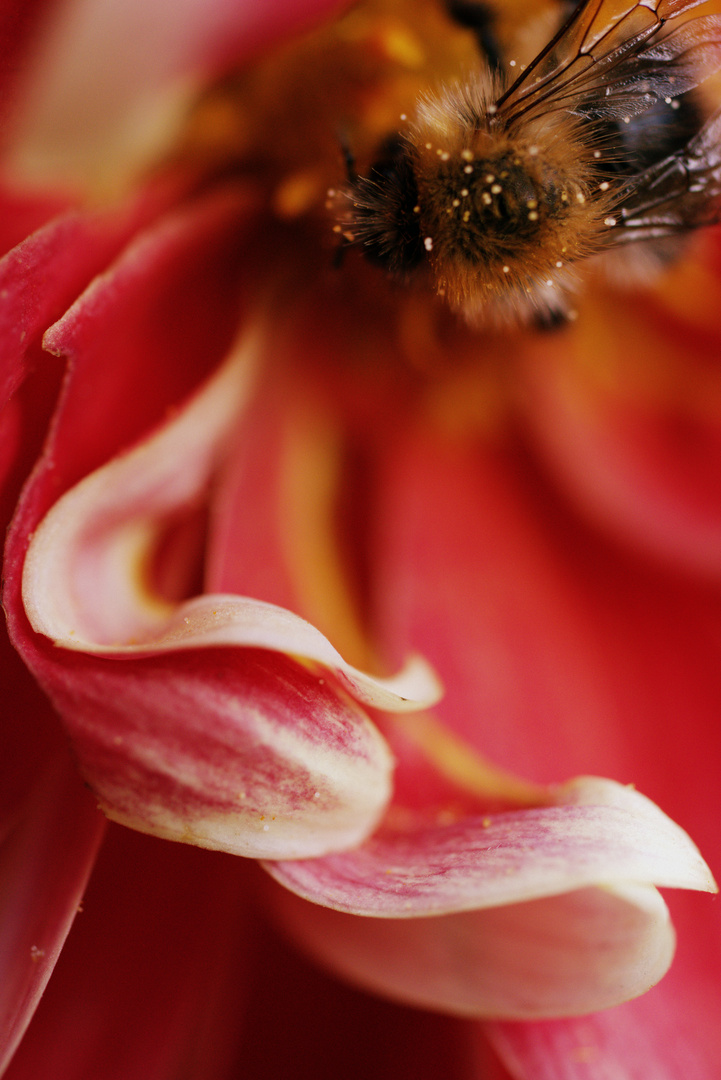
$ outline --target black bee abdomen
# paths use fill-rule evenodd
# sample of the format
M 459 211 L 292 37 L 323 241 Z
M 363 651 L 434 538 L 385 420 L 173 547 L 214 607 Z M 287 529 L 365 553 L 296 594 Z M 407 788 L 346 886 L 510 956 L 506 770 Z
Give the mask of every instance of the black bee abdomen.
M 397 277 L 406 277 L 422 263 L 424 256 L 418 210 L 418 192 L 410 151 L 401 139 L 395 138 L 387 143 L 382 154 L 372 168 L 369 177 L 357 177 L 351 184 L 349 194 L 353 204 L 353 240 L 362 244 L 365 258 Z

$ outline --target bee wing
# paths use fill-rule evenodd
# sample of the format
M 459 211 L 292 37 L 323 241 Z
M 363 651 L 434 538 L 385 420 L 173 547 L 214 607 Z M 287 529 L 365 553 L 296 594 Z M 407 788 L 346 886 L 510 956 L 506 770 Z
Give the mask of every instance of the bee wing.
M 696 7 L 705 0 L 588 0 L 579 6 L 560 32 L 498 101 L 496 115 L 506 126 L 519 118 L 561 109 L 604 119 L 622 119 L 651 107 L 659 98 L 674 97 L 696 85 L 721 64 L 721 19 L 713 15 L 696 19 L 658 35 L 667 22 Z
M 622 243 L 661 237 L 680 233 L 702 226 L 718 223 L 721 219 L 721 108 L 706 121 L 697 134 L 685 147 L 645 170 L 628 183 L 613 230 L 615 241 Z
M 600 119 L 617 120 L 639 114 L 663 99 L 668 101 L 692 89 L 721 66 L 721 16 L 713 15 L 694 19 L 670 30 L 654 35 L 652 42 L 619 62 L 613 57 L 607 57 L 599 62 L 570 94 L 571 101 L 565 100 L 565 106 L 580 114 Z M 563 93 L 558 100 L 559 105 L 564 103 Z

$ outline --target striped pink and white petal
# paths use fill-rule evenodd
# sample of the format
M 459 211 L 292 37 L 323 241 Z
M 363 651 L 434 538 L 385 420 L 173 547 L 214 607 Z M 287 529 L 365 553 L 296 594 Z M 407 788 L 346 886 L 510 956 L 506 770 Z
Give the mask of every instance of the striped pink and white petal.
M 398 918 L 437 915 L 517 903 L 597 885 L 612 887 L 639 883 L 713 891 L 717 890 L 710 872 L 691 839 L 656 806 L 635 790 L 601 778 L 580 778 L 548 792 L 551 805 L 466 818 L 454 824 L 425 825 L 391 832 L 382 830 L 358 848 L 316 860 L 266 863 L 266 869 L 278 881 L 311 902 L 358 915 Z
M 34 630 L 52 640 L 57 649 L 38 666 L 38 674 L 68 726 L 84 771 L 109 816 L 147 832 L 251 856 L 302 857 L 356 844 L 375 827 L 391 794 L 392 758 L 382 738 L 355 699 L 386 709 L 408 710 L 436 696 L 436 684 L 420 661 L 395 680 L 376 679 L 346 664 L 330 643 L 306 621 L 274 605 L 231 595 L 201 596 L 174 607 L 157 602 L 141 572 L 167 519 L 203 496 L 233 424 L 238 421 L 251 364 L 251 337 L 177 417 L 146 442 L 102 467 L 64 495 L 39 525 L 28 550 L 23 579 L 24 606 Z
M 263 336 L 248 328 L 228 361 L 177 417 L 147 441 L 86 477 L 55 504 L 35 531 L 27 552 L 23 575 L 23 604 L 34 630 L 67 649 L 106 656 L 147 656 L 169 651 L 207 647 L 238 646 L 282 652 L 328 670 L 358 700 L 381 710 L 409 712 L 436 702 L 441 692 L 435 676 L 419 657 L 412 659 L 400 676 L 378 679 L 346 663 L 326 638 L 309 623 L 285 609 L 263 601 L 226 594 L 201 595 L 179 605 L 163 604 L 152 590 L 142 568 L 150 563 L 161 533 L 173 516 L 205 495 L 241 416 Z M 54 349 L 61 327 L 47 334 L 46 343 Z
M 0 1041 L 5 1062 L 24 1030 L 52 972 L 73 920 L 93 863 L 105 822 L 69 755 L 55 715 L 7 640 L 4 622 L 0 631 L 0 668 L 3 688 L 0 818 L 0 898 L 1 916 Z M 39 339 L 47 324 L 57 318 L 87 282 L 160 207 L 158 201 L 141 198 L 112 217 L 106 213 L 64 216 L 30 237 L 0 262 L 0 281 L 3 297 L 0 331 L 5 343 L 0 374 L 0 519 L 4 531 L 23 482 L 39 450 L 38 442 L 58 392 L 57 369 L 42 362 Z M 4 598 L 10 618 L 12 606 L 9 591 Z
M 32 516 L 62 474 L 64 454 L 77 458 L 86 438 L 101 445 L 107 434 L 95 424 L 92 409 L 73 407 L 74 392 L 86 401 L 87 387 L 71 377 L 54 432 L 56 438 L 68 413 L 77 419 L 72 445 L 50 444 L 26 496 L 10 545 L 15 567 L 31 532 L 22 578 L 23 608 L 35 633 L 25 633 L 14 599 L 8 602 L 24 655 L 63 718 L 83 770 L 109 816 L 158 835 L 256 857 L 305 858 L 357 844 L 375 828 L 391 795 L 392 755 L 362 705 L 406 712 L 435 701 L 440 688 L 426 665 L 415 660 L 396 679 L 375 678 L 346 663 L 324 636 L 292 612 L 254 599 L 224 594 L 171 603 L 154 592 L 149 567 L 169 525 L 206 502 L 215 471 L 241 418 L 260 341 L 257 329 L 247 326 L 231 356 L 147 438 L 74 484 L 37 523 Z M 103 365 L 94 326 L 112 335 L 114 311 L 126 311 L 127 297 L 147 283 L 179 241 L 177 227 L 158 226 L 155 237 L 145 238 L 89 289 L 45 338 L 48 349 L 75 356 L 75 364 Z M 9 596 L 14 595 L 18 577 L 10 576 Z M 197 229 L 193 216 L 183 229 Z M 154 326 L 141 342 L 153 341 Z M 217 206 L 210 218 L 218 224 Z
M 526 1019 L 586 1014 L 616 1005 L 646 992 L 666 973 L 674 955 L 675 937 L 666 905 L 654 885 L 716 891 L 711 874 L 688 836 L 649 801 L 635 791 L 607 780 L 581 778 L 555 790 L 554 805 L 464 819 L 458 823 L 379 832 L 357 849 L 319 859 L 263 864 L 273 878 L 298 896 L 271 892 L 274 908 L 295 939 L 334 970 L 362 986 L 400 1000 L 458 1015 Z

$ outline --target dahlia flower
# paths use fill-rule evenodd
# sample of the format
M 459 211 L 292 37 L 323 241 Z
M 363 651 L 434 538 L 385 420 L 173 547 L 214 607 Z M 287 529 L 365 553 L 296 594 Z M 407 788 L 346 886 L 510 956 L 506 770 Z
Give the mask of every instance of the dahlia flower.
M 209 1077 L 288 1075 L 510 1077 L 520 1080 L 703 1080 L 721 1059 L 719 911 L 696 891 L 716 891 L 707 862 L 717 859 L 721 402 L 719 376 L 721 265 L 718 230 L 701 232 L 672 266 L 625 287 L 588 268 L 578 289 L 576 320 L 558 329 L 472 327 L 421 290 L 393 282 L 350 249 L 339 258 L 329 186 L 342 185 L 344 140 L 376 142 L 427 85 L 471 62 L 473 42 L 434 5 L 379 2 L 346 10 L 335 0 L 287 0 L 273 4 L 62 1 L 5 7 L 2 326 L 0 469 L 5 548 L 0 896 L 0 1067 L 6 1077 Z

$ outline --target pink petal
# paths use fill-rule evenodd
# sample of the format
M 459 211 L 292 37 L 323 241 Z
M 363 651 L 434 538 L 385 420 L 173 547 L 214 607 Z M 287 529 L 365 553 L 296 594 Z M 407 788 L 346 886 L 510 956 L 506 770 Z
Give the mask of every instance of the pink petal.
M 416 1080 L 476 1080 L 472 1053 L 473 1027 L 464 1023 L 395 1006 L 342 985 L 307 962 L 275 935 L 248 901 L 248 864 L 221 855 L 164 843 L 111 827 L 75 926 L 35 1018 L 7 1074 L 7 1080 L 36 1080 L 45 1075 L 56 1080 L 176 1080 L 190 1069 L 193 1080 L 268 1080 L 287 1076 L 297 1080 L 369 1080 L 390 1080 L 409 1069 Z
M 605 780 L 583 778 L 554 791 L 554 806 L 501 813 L 479 819 L 463 819 L 457 824 L 428 826 L 397 833 L 381 832 L 357 849 L 317 860 L 266 864 L 266 869 L 279 882 L 312 902 L 359 915 L 407 917 L 485 908 L 559 894 L 592 885 L 622 885 L 635 882 L 716 891 L 710 872 L 686 834 L 640 793 Z
M 23 597 L 33 629 L 74 652 L 120 658 L 167 656 L 170 663 L 74 666 L 53 655 L 35 668 L 74 735 L 77 754 L 107 813 L 116 820 L 155 834 L 252 856 L 304 857 L 356 843 L 374 827 L 389 797 L 391 760 L 385 744 L 363 712 L 319 676 L 318 665 L 325 665 L 357 695 L 388 707 L 409 708 L 404 685 L 371 678 L 347 665 L 322 635 L 292 613 L 261 602 L 228 596 L 203 596 L 171 611 L 146 591 L 136 569 L 164 520 L 203 493 L 247 389 L 248 348 L 231 360 L 183 410 L 153 438 L 90 476 L 57 503 L 36 531 L 25 562 Z M 195 654 L 182 661 L 178 651 L 240 646 L 279 653 L 276 659 Z M 285 660 L 285 652 L 302 657 L 315 674 Z M 171 737 L 163 732 L 169 716 L 174 721 Z
M 301 944 L 334 970 L 363 987 L 401 1001 L 462 1016 L 500 1016 L 531 1019 L 601 1010 L 644 992 L 664 975 L 673 956 L 674 936 L 664 902 L 653 888 L 636 885 L 576 891 L 555 897 L 429 919 L 395 920 L 361 919 L 309 905 L 289 894 L 273 896 L 281 917 Z
M 509 438 L 502 443 L 432 435 L 406 436 L 396 453 L 387 455 L 387 482 L 381 505 L 386 569 L 379 594 L 383 602 L 380 619 L 401 652 L 411 639 L 443 674 L 448 692 L 437 710 L 448 728 L 506 768 L 545 781 L 594 768 L 635 784 L 651 795 L 691 833 L 716 873 L 721 865 L 718 828 L 719 682 L 718 644 L 719 602 L 717 592 L 673 577 L 651 561 L 610 545 L 571 515 L 523 449 Z M 627 1069 L 633 1080 L 704 1078 L 715 1073 L 720 1054 L 718 973 L 721 957 L 718 910 L 704 898 L 674 894 L 670 902 L 680 941 L 672 971 L 650 995 L 598 1019 L 604 1031 L 592 1064 L 570 1050 L 586 1045 L 577 1024 L 568 1040 L 547 1038 L 544 1026 L 519 1027 L 518 1042 L 525 1041 L 527 1070 L 516 1072 L 515 1058 L 507 1058 L 514 1078 L 613 1080 Z M 400 758 L 396 777 L 409 788 L 414 775 Z
M 73 919 L 97 850 L 104 822 L 69 757 L 53 711 L 10 645 L 3 624 L 0 628 L 0 684 L 3 689 L 2 720 L 0 727 L 0 1071 L 23 1032 L 49 978 Z
M 337 648 L 361 665 L 374 653 L 358 614 L 357 592 L 339 530 L 339 500 L 345 493 L 343 461 L 346 449 L 336 407 L 319 398 L 317 379 L 308 370 L 308 355 L 312 355 L 312 344 L 298 364 L 286 363 L 284 343 L 271 342 L 268 351 L 272 359 L 265 367 L 229 458 L 218 478 L 211 531 L 205 558 L 206 589 L 257 596 L 297 612 L 332 638 Z M 305 343 L 302 329 L 297 331 L 297 341 Z
M 29 351 L 37 348 L 40 337 L 46 328 L 57 319 L 88 282 L 128 241 L 133 232 L 151 216 L 162 209 L 164 197 L 156 190 L 111 213 L 69 213 L 53 221 L 23 241 L 0 261 L 0 287 L 4 301 L 0 310 L 0 332 L 4 345 L 0 374 L 0 408 L 4 405 L 25 376 L 25 358 Z
M 161 0 L 127 0 L 113 5 L 92 0 L 70 0 L 56 7 L 19 88 L 21 107 L 16 115 L 9 171 L 23 181 L 54 187 L 92 182 L 116 187 L 150 160 L 156 160 L 172 144 L 185 118 L 188 106 L 212 71 L 226 64 L 244 62 L 251 54 L 337 11 L 343 0 L 278 0 L 260 5 L 230 0 L 184 0 L 170 4 Z
M 221 1080 L 231 1075 L 249 992 L 248 971 L 251 926 L 240 862 L 197 850 L 164 843 L 111 827 L 71 933 L 39 1009 L 7 1073 L 8 1080 L 44 1076 L 65 1080 L 96 1077 L 106 1080 L 170 1080 L 189 1071 L 200 1080 Z
M 486 1031 L 515 1080 L 610 1080 L 620 1076 L 635 1080 L 703 1080 L 715 1076 L 721 1048 L 721 1031 L 718 1024 L 718 914 L 709 919 L 702 898 L 680 894 L 670 897 L 673 920 L 678 932 L 677 954 L 669 975 L 647 995 L 617 1009 L 578 1021 L 567 1020 L 528 1025 L 491 1023 Z
M 66 648 L 109 656 L 151 655 L 170 650 L 229 645 L 274 649 L 330 668 L 358 699 L 378 708 L 409 711 L 436 700 L 439 690 L 430 672 L 419 658 L 397 679 L 377 679 L 346 664 L 329 642 L 312 626 L 290 612 L 261 601 L 227 595 L 204 595 L 172 609 L 150 593 L 137 568 L 152 555 L 158 531 L 173 516 L 204 493 L 238 418 L 258 344 L 250 339 L 179 416 L 150 440 L 89 476 L 58 501 L 37 529 L 27 552 L 23 580 L 23 603 L 34 630 Z
M 639 793 L 608 781 L 581 778 L 557 790 L 555 807 L 495 814 L 451 824 L 379 832 L 355 851 L 316 860 L 263 864 L 272 877 L 313 905 L 276 893 L 273 903 L 293 936 L 335 970 L 356 983 L 400 1000 L 461 1015 L 535 1018 L 578 1014 L 605 1008 L 643 993 L 664 975 L 672 959 L 675 939 L 665 904 L 655 890 L 642 882 L 715 890 L 707 868 L 686 835 Z M 359 920 L 356 915 L 383 917 Z
M 325 638 L 299 618 L 264 603 L 226 596 L 200 598 L 177 610 L 153 596 L 137 571 L 143 551 L 151 553 L 167 522 L 203 497 L 245 393 L 251 336 L 247 333 L 243 349 L 151 439 L 83 481 L 57 504 L 43 526 L 37 520 L 55 491 L 95 459 L 105 456 L 170 404 L 195 372 L 180 365 L 175 326 L 168 330 L 168 290 L 178 275 L 184 300 L 185 274 L 194 278 L 215 257 L 212 247 L 179 272 L 177 252 L 211 236 L 242 204 L 240 197 L 220 195 L 174 220 L 162 223 L 86 293 L 46 339 L 51 348 L 74 355 L 75 363 L 47 453 L 26 495 L 9 545 L 8 608 L 16 642 L 74 734 L 76 753 L 108 812 L 120 821 L 163 835 L 251 855 L 282 857 L 318 854 L 359 842 L 375 825 L 389 797 L 392 760 L 383 741 L 363 711 L 345 696 L 335 677 L 362 699 L 402 709 L 418 707 L 403 699 L 418 687 L 435 697 L 438 688 L 419 664 L 399 680 L 376 680 L 345 664 Z M 25 600 L 36 627 L 73 651 L 51 647 L 27 632 L 15 597 L 22 551 L 33 530 L 38 539 L 25 573 Z M 190 301 L 204 316 L 192 329 L 200 337 L 225 293 L 206 272 L 201 293 Z M 202 357 L 208 363 L 225 324 L 215 319 Z M 98 426 L 93 417 L 109 397 L 111 424 Z M 144 396 L 137 395 L 133 365 L 142 370 Z M 307 668 L 284 656 L 286 652 L 303 657 Z M 205 289 L 214 297 L 208 311 L 203 308 Z M 264 659 L 248 648 L 275 650 Z M 220 251 L 238 240 L 230 233 Z
M 55 667 L 37 662 L 38 678 L 64 720 L 82 770 L 108 816 L 132 828 L 170 839 L 251 857 L 305 858 L 356 844 L 376 826 L 390 795 L 392 761 L 383 740 L 362 710 L 333 687 L 330 681 L 275 652 L 208 650 L 123 664 L 84 657 L 77 663 L 57 658 Z
M 63 748 L 39 770 L 34 785 L 3 822 L 4 832 L 0 846 L 0 1071 L 4 1068 L 23 1034 L 50 977 L 67 934 L 74 919 L 97 852 L 104 822 Z
M 616 1080 L 619 1076 L 626 1080 L 707 1080 L 715 1074 L 718 1060 L 713 1045 L 719 1038 L 707 1039 L 704 1006 L 688 1020 L 686 1007 L 679 1007 L 679 993 L 665 993 L 666 980 L 644 997 L 617 1009 L 576 1020 L 551 1020 L 534 1024 L 494 1023 L 485 1026 L 485 1031 L 515 1080 Z M 718 1015 L 713 1011 L 714 1024 Z
M 24 499 L 24 511 L 35 524 L 62 492 L 160 422 L 221 360 L 230 346 L 239 319 L 238 282 L 242 228 L 254 209 L 244 192 L 221 190 L 176 212 L 161 216 L 87 292 L 82 302 L 75 304 L 54 333 L 51 347 L 70 359 L 70 369 L 59 410 L 49 431 L 47 454 L 52 453 L 52 469 L 47 459 Z M 7 375 L 9 391 L 22 376 L 22 355 L 27 342 L 38 343 L 39 335 L 58 317 L 90 277 L 107 263 L 138 229 L 164 210 L 175 191 L 151 192 L 129 213 L 76 218 L 51 224 L 7 257 L 6 282 L 12 303 L 4 310 L 11 349 Z M 41 383 L 54 376 L 57 363 L 39 350 L 31 355 Z M 93 414 L 106 417 L 102 426 L 94 422 Z M 87 398 L 95 402 L 92 414 L 87 407 Z
M 484 755 L 511 771 L 547 783 L 566 775 L 597 770 L 631 782 L 688 813 L 687 792 L 703 793 L 707 810 L 712 806 L 713 770 L 705 764 L 717 758 L 720 747 L 713 719 L 718 706 L 717 597 L 690 591 L 643 561 L 626 559 L 567 514 L 526 456 L 510 443 L 501 446 L 425 433 L 410 434 L 386 455 L 377 552 L 379 625 L 385 629 L 390 647 L 400 655 L 411 640 L 442 674 L 446 693 L 436 710 L 444 725 Z M 699 768 L 705 774 L 700 790 L 692 778 Z M 695 829 L 704 818 L 694 812 Z
M 590 322 L 584 337 L 581 325 L 566 350 L 541 344 L 533 349 L 524 368 L 527 411 L 538 448 L 577 506 L 602 528 L 641 551 L 718 580 L 721 570 L 721 504 L 718 479 L 721 466 L 721 388 L 716 367 L 720 343 L 718 328 L 705 332 L 658 306 L 636 299 L 633 313 L 618 302 L 616 316 L 601 328 Z M 720 289 L 708 273 L 707 280 L 692 285 L 712 295 Z M 606 358 L 620 357 L 614 365 Z
M 71 370 L 49 433 L 43 459 L 22 498 L 7 549 L 5 605 L 11 627 L 23 636 L 19 573 L 29 535 L 58 495 L 99 464 L 149 430 L 216 365 L 230 344 L 237 322 L 239 224 L 249 209 L 244 194 L 220 192 L 180 212 L 163 218 L 87 293 L 89 303 L 76 305 L 64 323 L 67 334 L 56 346 L 71 357 Z M 128 215 L 62 219 L 38 233 L 3 261 L 8 302 L 2 311 L 9 345 L 1 375 L 3 392 L 11 395 L 30 369 L 22 395 L 15 393 L 11 414 L 5 411 L 0 442 L 7 485 L 1 496 L 9 511 L 47 429 L 58 394 L 59 364 L 39 348 L 39 336 L 87 280 L 163 202 L 153 195 Z M 104 415 L 104 424 L 95 423 L 95 415 Z

